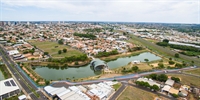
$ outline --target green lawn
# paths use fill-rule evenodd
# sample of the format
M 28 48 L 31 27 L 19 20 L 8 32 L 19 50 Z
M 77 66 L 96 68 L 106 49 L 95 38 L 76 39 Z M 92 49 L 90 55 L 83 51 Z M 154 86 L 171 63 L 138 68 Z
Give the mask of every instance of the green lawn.
M 45 52 L 49 52 L 50 55 L 54 58 L 60 58 L 72 56 L 74 55 L 74 56 L 83 54 L 83 53 L 75 49 L 70 48 L 69 46 L 63 45 L 59 45 L 58 43 L 49 41 L 42 41 L 30 40 L 29 43 L 32 43 L 30 44 L 37 46 L 35 47 L 39 48 Z M 63 50 L 65 48 L 67 49 L 67 53 L 63 53 L 59 54 L 58 53 L 59 50 Z
M 182 85 L 183 84 L 190 85 L 200 88 L 200 78 L 199 78 L 192 76 L 185 75 L 181 74 L 166 74 L 169 76 L 179 77 L 181 80 Z
M 137 36 L 129 35 L 133 38 L 129 41 L 136 41 L 140 42 L 143 46 L 145 46 L 151 50 L 164 56 L 169 58 L 170 57 L 174 58 L 174 54 L 177 53 L 173 51 L 168 48 L 159 46 L 155 44 L 145 40 L 141 38 L 135 37 Z M 180 58 L 176 60 L 180 60 L 180 59 L 185 61 L 188 62 L 194 61 L 196 65 L 200 65 L 199 59 L 191 57 L 181 54 L 179 54 Z
M 200 68 L 198 69 L 186 71 L 184 72 L 189 73 L 199 75 L 200 75 Z
M 113 84 L 113 88 L 116 90 L 117 90 L 121 87 L 121 83 L 119 83 L 114 85 Z

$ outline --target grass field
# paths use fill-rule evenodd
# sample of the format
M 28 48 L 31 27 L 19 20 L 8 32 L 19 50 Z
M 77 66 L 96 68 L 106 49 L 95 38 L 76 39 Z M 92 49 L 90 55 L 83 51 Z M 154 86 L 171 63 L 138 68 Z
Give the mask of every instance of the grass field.
M 118 100 L 154 100 L 156 96 L 157 98 L 158 96 L 150 92 L 139 89 L 131 86 L 128 86 L 124 92 L 119 96 Z M 164 100 L 166 100 L 165 98 Z
M 44 51 L 45 52 L 49 52 L 50 55 L 54 58 L 60 58 L 72 56 L 74 55 L 74 56 L 83 54 L 83 53 L 75 49 L 70 48 L 69 46 L 63 45 L 59 45 L 58 43 L 49 41 L 42 41 L 30 40 L 29 43 L 31 43 L 31 44 L 36 46 L 38 48 Z M 60 50 L 63 50 L 65 48 L 67 49 L 67 53 L 58 54 L 59 49 Z
M 114 85 L 113 84 L 113 88 L 116 90 L 117 90 L 121 87 L 121 83 L 119 83 Z
M 190 85 L 200 88 L 200 78 L 199 78 L 192 76 L 185 75 L 181 74 L 168 74 L 168 76 L 170 76 L 179 77 L 181 80 L 182 85 L 183 84 Z
M 140 44 L 141 43 L 141 45 L 145 46 L 151 50 L 164 56 L 169 58 L 170 57 L 174 58 L 174 56 L 176 52 L 169 49 L 170 48 L 165 48 L 157 45 L 148 41 L 145 40 L 141 38 L 139 38 L 135 36 L 131 35 L 132 39 L 129 41 L 133 43 L 133 41 L 136 41 L 141 42 L 137 44 Z M 180 59 L 185 61 L 188 62 L 194 61 L 196 65 L 200 65 L 199 59 L 195 58 L 194 58 L 180 54 L 179 53 L 180 58 L 176 60 L 179 60 Z
M 196 75 L 200 75 L 200 68 L 198 69 L 186 71 L 184 72 L 194 74 Z

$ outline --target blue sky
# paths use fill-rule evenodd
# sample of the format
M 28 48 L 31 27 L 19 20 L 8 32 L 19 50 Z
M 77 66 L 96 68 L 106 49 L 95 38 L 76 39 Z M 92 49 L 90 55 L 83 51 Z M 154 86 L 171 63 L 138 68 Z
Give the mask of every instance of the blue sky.
M 1 13 L 0 20 L 5 21 L 102 21 L 135 22 L 153 22 L 176 23 L 195 23 L 199 24 L 200 2 L 200 0 L 0 0 L 1 3 L 0 8 Z

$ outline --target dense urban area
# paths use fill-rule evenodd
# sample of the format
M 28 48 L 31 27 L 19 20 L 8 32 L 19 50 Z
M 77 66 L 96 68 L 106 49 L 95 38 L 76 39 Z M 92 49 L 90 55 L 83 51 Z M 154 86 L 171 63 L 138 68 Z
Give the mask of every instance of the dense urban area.
M 0 21 L 0 100 L 199 100 L 200 98 L 200 24 L 183 24 L 149 23 L 109 22 L 93 22 L 59 21 Z

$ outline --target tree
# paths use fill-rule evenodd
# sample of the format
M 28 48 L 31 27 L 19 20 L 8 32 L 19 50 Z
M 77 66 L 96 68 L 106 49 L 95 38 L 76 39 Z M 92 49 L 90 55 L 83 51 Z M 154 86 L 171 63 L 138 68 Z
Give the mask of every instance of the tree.
M 157 74 L 150 74 L 148 78 L 150 78 L 154 80 L 157 80 Z
M 179 58 L 179 54 L 177 52 L 175 55 L 176 58 Z
M 160 68 L 164 68 L 164 64 L 162 63 L 158 63 L 158 67 Z
M 148 59 L 144 59 L 145 63 L 146 62 L 150 61 Z
M 157 79 L 162 82 L 164 82 L 168 79 L 167 75 L 163 74 L 159 74 L 161 75 L 158 75 Z
M 176 82 L 180 82 L 180 79 L 176 77 L 172 77 L 170 78 Z
M 65 54 L 67 51 L 67 49 L 64 48 L 63 51 Z
M 178 95 L 177 94 L 173 94 L 171 95 L 175 98 L 178 98 Z
M 49 53 L 48 52 L 44 52 L 44 55 L 48 55 Z
M 78 61 L 75 61 L 75 65 L 79 65 Z
M 148 82 L 144 82 L 143 86 L 146 87 L 150 87 L 150 84 Z
M 169 62 L 170 66 L 171 65 L 175 64 L 175 62 L 171 60 Z
M 61 54 L 63 52 L 60 50 L 59 49 L 58 54 Z
M 152 85 L 154 86 L 149 87 L 155 91 L 158 91 L 159 89 L 160 88 L 156 85 Z
M 50 83 L 50 81 L 46 80 L 45 81 L 45 85 L 49 85 Z
M 191 61 L 192 65 L 193 67 L 194 65 L 194 61 Z
M 168 39 L 164 39 L 163 42 L 168 43 L 170 41 Z
M 175 67 L 180 68 L 184 67 L 183 66 L 182 64 L 177 63 L 176 62 Z
M 58 44 L 62 45 L 63 44 L 63 40 L 61 38 L 59 41 L 58 39 Z
M 133 66 L 135 67 L 132 67 L 132 71 L 137 72 L 139 68 L 137 66 Z

